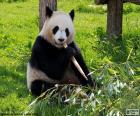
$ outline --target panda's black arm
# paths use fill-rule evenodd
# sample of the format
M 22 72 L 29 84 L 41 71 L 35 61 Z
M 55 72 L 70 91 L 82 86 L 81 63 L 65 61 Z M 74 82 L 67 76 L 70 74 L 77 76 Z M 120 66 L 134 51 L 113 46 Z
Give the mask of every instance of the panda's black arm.
M 77 77 L 78 75 L 78 78 L 83 85 L 87 85 L 88 84 L 93 87 L 95 87 L 95 82 L 92 81 L 95 81 L 91 79 L 93 78 L 89 75 L 88 76 L 89 72 L 89 71 L 85 62 L 81 53 L 79 49 L 73 41 L 69 46 L 75 49 L 76 51 L 76 52 L 75 56 L 74 56 L 77 61 L 81 67 L 88 79 L 87 81 L 78 70 L 76 66 L 75 68 L 75 64 L 74 66 L 73 62 L 71 62 L 71 65 L 76 75 Z

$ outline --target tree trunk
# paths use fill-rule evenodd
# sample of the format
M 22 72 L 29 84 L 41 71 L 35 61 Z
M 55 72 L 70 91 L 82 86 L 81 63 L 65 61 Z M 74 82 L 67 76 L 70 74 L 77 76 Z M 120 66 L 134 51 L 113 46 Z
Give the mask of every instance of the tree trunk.
M 108 5 L 107 3 L 108 8 L 107 19 L 107 32 L 109 36 L 109 38 L 116 37 L 120 37 L 122 33 L 122 19 L 123 5 L 123 1 L 121 0 L 108 0 Z
M 46 17 L 45 18 L 45 14 L 46 10 L 45 12 L 46 5 L 47 6 L 54 11 L 57 9 L 57 0 L 39 0 L 39 30 L 41 30 L 45 21 Z

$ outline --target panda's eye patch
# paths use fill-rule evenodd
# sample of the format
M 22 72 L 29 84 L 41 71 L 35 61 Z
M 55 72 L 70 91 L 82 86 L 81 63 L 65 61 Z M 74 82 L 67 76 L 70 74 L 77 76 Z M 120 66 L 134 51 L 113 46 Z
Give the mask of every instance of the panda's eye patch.
M 57 26 L 55 26 L 52 31 L 53 31 L 53 34 L 57 34 L 56 33 L 59 29 L 59 27 Z
M 67 38 L 69 36 L 69 32 L 68 28 L 65 29 L 66 34 Z

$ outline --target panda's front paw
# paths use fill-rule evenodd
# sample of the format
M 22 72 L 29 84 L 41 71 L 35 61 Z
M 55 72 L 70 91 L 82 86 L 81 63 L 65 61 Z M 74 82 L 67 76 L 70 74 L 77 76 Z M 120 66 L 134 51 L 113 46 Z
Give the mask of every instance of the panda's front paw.
M 68 57 L 71 57 L 76 55 L 76 53 L 75 49 L 74 49 L 71 47 L 67 47 L 66 49 Z

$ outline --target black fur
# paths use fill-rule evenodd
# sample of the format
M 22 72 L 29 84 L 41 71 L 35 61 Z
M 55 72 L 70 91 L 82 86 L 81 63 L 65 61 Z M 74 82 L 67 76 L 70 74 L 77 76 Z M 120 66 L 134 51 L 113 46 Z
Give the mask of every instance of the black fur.
M 31 56 L 30 63 L 32 67 L 36 67 L 35 68 L 40 70 L 53 79 L 58 80 L 62 79 L 64 75 L 64 73 L 69 64 L 69 63 L 71 59 L 71 57 L 75 55 L 75 52 L 73 48 L 71 47 L 59 49 L 49 43 L 40 36 L 38 36 L 35 42 L 33 47 Z
M 39 36 L 38 36 L 34 44 L 32 51 L 30 62 L 31 66 L 36 68 L 42 71 L 47 75 L 53 79 L 58 80 L 62 79 L 64 75 L 64 73 L 66 69 L 69 64 L 70 61 L 72 66 L 76 74 L 81 80 L 81 81 L 83 84 L 84 85 L 88 83 L 90 83 L 91 86 L 92 84 L 91 76 L 88 76 L 89 81 L 85 81 L 85 80 L 71 61 L 71 57 L 74 56 L 80 65 L 86 75 L 90 74 L 89 73 L 88 69 L 79 50 L 76 46 L 74 42 L 72 42 L 66 49 L 64 48 L 60 48 L 62 49 L 57 48 L 46 41 L 43 37 Z
M 46 6 L 46 17 L 51 17 L 53 13 L 53 12 L 50 8 Z
M 71 12 L 69 14 L 72 20 L 74 20 L 75 13 L 74 15 L 74 10 L 71 10 Z
M 36 80 L 32 82 L 31 87 L 31 91 L 34 96 L 38 96 L 42 93 L 46 91 L 48 89 L 54 87 L 54 84 L 48 83 L 46 81 L 40 80 Z
M 69 35 L 69 29 L 67 28 L 65 30 L 67 38 Z
M 85 79 L 80 73 L 75 66 L 71 60 L 71 57 L 74 56 L 80 65 L 86 75 L 90 74 L 89 73 L 89 71 L 78 48 L 77 47 L 73 41 L 66 49 L 64 48 L 57 48 L 46 41 L 43 37 L 39 36 L 38 36 L 33 46 L 32 51 L 31 57 L 29 62 L 31 66 L 32 67 L 40 70 L 46 74 L 48 76 L 53 79 L 58 80 L 60 81 L 63 77 L 66 70 L 70 62 L 71 64 L 71 66 L 79 80 L 82 86 L 83 85 L 89 85 L 93 87 L 95 86 L 91 78 L 91 76 L 88 76 L 88 80 L 85 80 Z M 38 81 L 34 81 L 31 85 L 31 90 L 33 94 L 33 95 L 37 96 L 49 88 L 54 86 L 54 84 L 48 84 L 48 83 L 43 81 L 37 80 Z M 44 88 L 42 88 L 42 85 L 44 85 Z
M 54 36 L 59 29 L 59 27 L 57 26 L 55 26 L 52 31 L 53 31 Z

